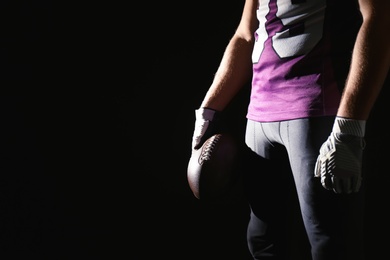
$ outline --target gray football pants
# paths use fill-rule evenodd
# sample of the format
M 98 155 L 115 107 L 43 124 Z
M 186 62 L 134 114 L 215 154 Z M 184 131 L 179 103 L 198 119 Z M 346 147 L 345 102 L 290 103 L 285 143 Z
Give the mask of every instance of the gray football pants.
M 268 123 L 261 123 L 248 120 L 245 137 L 245 141 L 252 155 L 247 156 L 244 178 L 244 183 L 251 210 L 251 215 L 248 225 L 247 236 L 249 249 L 254 259 L 304 260 L 308 259 L 317 260 L 359 260 L 364 259 L 363 236 L 363 186 L 358 193 L 350 194 L 337 194 L 322 187 L 319 178 L 314 178 L 314 168 L 320 147 L 330 134 L 335 117 L 320 117 Z

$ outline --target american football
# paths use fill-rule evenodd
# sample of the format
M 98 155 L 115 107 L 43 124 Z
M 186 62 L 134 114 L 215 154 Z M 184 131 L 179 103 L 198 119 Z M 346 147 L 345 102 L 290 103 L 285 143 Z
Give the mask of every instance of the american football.
M 188 164 L 187 177 L 189 185 L 195 197 L 205 201 L 215 201 L 224 197 L 230 190 L 237 180 L 238 176 L 239 154 L 239 147 L 236 139 L 231 135 L 227 133 L 219 133 L 208 138 L 200 148 L 196 150 L 193 150 Z

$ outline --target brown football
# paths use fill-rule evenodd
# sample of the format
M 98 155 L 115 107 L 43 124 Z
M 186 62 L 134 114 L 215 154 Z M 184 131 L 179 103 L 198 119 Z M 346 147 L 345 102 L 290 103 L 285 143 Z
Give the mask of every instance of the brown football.
M 239 151 L 237 140 L 231 135 L 227 133 L 219 133 L 208 138 L 200 148 L 192 151 L 188 165 L 187 172 L 187 177 L 189 185 L 195 197 L 207 201 L 217 200 L 224 197 L 230 190 L 232 188 L 238 177 Z

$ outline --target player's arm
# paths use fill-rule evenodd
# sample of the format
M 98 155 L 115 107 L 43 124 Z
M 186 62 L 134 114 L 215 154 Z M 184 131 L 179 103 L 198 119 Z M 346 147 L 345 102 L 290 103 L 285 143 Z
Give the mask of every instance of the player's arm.
M 357 36 L 352 56 L 351 66 L 339 109 L 333 127 L 332 132 L 327 140 L 322 146 L 315 167 L 315 176 L 321 178 L 321 182 L 324 187 L 337 193 L 349 193 L 359 191 L 362 179 L 361 175 L 362 169 L 362 157 L 364 146 L 365 125 L 371 111 L 383 85 L 389 71 L 390 63 L 390 18 L 389 14 L 390 10 L 390 0 L 359 0 L 359 5 L 363 18 L 363 22 Z
M 347 80 L 339 110 L 337 115 L 346 118 L 362 120 L 367 120 L 374 104 L 388 74 L 390 65 L 390 0 L 359 0 L 360 9 L 363 17 L 363 22 L 355 42 L 348 80 Z
M 254 32 L 258 27 L 258 23 L 256 15 L 258 0 L 246 0 L 243 10 L 240 22 L 234 34 L 227 45 L 220 64 L 215 75 L 212 83 L 200 107 L 206 107 L 218 111 L 222 111 L 242 87 L 251 79 L 252 73 L 252 63 L 251 58 L 254 41 Z
M 214 77 L 213 81 L 203 100 L 199 109 L 195 110 L 195 126 L 192 141 L 192 148 L 197 149 L 212 135 L 216 132 L 217 125 L 218 112 L 223 111 L 233 98 L 246 83 L 251 79 L 252 73 L 252 51 L 254 44 L 254 35 L 255 31 L 258 27 L 258 23 L 256 15 L 257 10 L 258 0 L 246 0 L 238 27 L 229 42 L 222 57 L 221 62 Z

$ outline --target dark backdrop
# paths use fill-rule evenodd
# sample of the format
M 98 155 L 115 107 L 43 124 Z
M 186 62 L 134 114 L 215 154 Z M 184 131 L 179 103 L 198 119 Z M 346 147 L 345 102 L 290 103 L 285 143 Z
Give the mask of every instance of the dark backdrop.
M 248 208 L 242 198 L 228 205 L 206 205 L 194 198 L 187 184 L 186 169 L 189 158 L 194 119 L 194 113 L 210 83 L 227 43 L 239 20 L 243 1 L 228 3 L 224 1 L 199 1 L 195 3 L 151 3 L 126 5 L 121 3 L 74 3 L 58 1 L 41 0 L 37 1 L 2 1 L 0 10 L 2 19 L 0 75 L 3 88 L 23 90 L 16 95 L 2 95 L 0 106 L 1 133 L 0 216 L 0 255 L 5 259 L 149 259 L 163 258 L 178 259 L 249 259 L 245 239 Z M 365 166 L 369 173 L 366 177 L 367 192 L 367 250 L 373 260 L 384 254 L 387 244 L 381 237 L 389 231 L 387 207 L 389 175 L 386 162 L 389 142 L 385 134 L 385 124 L 389 81 L 387 83 L 367 125 L 367 154 Z M 239 139 L 243 137 L 248 90 L 243 90 L 226 111 L 230 117 L 228 127 Z

